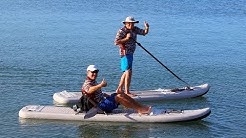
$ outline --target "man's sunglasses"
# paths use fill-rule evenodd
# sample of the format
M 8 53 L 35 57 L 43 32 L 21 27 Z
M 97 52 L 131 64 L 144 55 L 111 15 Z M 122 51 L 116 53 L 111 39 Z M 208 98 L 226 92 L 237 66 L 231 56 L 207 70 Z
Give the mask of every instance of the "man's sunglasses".
M 94 70 L 96 71 L 91 71 L 91 73 L 98 73 L 100 71 L 98 70 Z

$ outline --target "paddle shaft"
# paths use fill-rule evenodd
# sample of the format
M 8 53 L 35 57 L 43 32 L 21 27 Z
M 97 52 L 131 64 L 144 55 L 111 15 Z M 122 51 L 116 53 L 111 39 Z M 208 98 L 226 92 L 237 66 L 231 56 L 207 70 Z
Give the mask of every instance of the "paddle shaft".
M 88 99 L 90 103 L 91 102 L 92 103 L 94 107 L 89 110 L 84 116 L 84 119 L 87 119 L 92 117 L 96 115 L 98 111 L 103 111 L 105 115 L 107 113 L 104 111 L 99 107 L 97 105 L 91 98 L 86 96 L 85 94 L 84 97 L 85 95 Z
M 134 39 L 133 39 L 135 42 L 136 43 L 146 52 L 152 57 L 166 69 L 178 79 L 183 82 L 187 85 L 190 86 L 190 85 L 179 77 L 166 66 L 160 61 L 152 54 L 146 49 L 138 42 Z

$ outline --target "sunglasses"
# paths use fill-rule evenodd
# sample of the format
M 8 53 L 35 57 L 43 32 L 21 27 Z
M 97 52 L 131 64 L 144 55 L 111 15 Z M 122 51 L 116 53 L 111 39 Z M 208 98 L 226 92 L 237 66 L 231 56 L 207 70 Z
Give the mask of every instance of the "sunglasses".
M 100 71 L 98 70 L 94 70 L 96 71 L 91 71 L 91 73 L 98 73 Z

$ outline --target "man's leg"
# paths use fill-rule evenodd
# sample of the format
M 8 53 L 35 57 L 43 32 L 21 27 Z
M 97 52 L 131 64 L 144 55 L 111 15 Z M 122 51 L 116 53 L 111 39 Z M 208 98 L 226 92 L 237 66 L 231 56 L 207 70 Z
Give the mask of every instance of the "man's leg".
M 134 94 L 130 93 L 130 88 L 132 76 L 132 69 L 133 59 L 133 55 L 128 55 L 127 58 L 127 68 L 125 80 L 125 93 L 130 96 L 137 96 Z
M 130 93 L 130 87 L 132 75 L 132 69 L 133 55 L 127 55 L 121 58 L 121 70 L 124 72 L 121 78 L 118 88 L 116 89 L 116 93 L 120 93 L 123 92 L 124 94 L 123 89 L 123 85 L 124 87 L 126 95 L 127 93 L 130 96 L 135 96 L 135 95 Z
M 117 94 L 115 98 L 116 102 L 119 103 L 124 106 L 128 108 L 131 108 L 135 110 L 140 114 L 149 114 L 151 111 L 151 106 L 148 106 L 142 105 L 138 102 L 136 101 L 132 98 L 126 94 L 122 93 L 123 94 Z
M 118 93 L 124 93 L 123 88 L 125 86 L 126 86 L 126 77 L 130 77 L 128 75 L 128 69 L 129 67 L 128 58 L 126 54 L 125 56 L 121 57 L 121 62 L 120 60 L 121 66 L 121 70 L 123 73 L 120 80 L 118 87 L 116 90 L 116 93 L 120 94 Z M 129 82 L 128 80 L 127 82 Z M 126 89 L 126 87 L 124 88 Z
M 125 93 L 131 95 L 130 90 L 131 78 L 132 74 L 132 70 L 130 69 L 129 69 L 124 73 L 126 73 L 125 76 Z
M 126 72 L 123 72 L 122 76 L 121 77 L 120 82 L 117 89 L 116 88 L 116 93 L 121 94 L 119 93 L 123 93 L 123 86 L 125 83 Z

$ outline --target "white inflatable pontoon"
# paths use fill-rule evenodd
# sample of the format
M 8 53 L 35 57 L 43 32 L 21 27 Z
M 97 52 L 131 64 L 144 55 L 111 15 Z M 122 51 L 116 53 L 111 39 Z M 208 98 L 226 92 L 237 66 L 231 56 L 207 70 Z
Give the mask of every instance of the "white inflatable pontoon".
M 172 100 L 179 99 L 192 98 L 201 96 L 205 94 L 209 91 L 210 86 L 207 84 L 203 84 L 201 85 L 188 88 L 190 89 L 185 88 L 169 89 L 158 89 L 154 90 L 136 91 L 131 91 L 131 93 L 138 95 L 133 97 L 132 98 L 138 101 L 149 101 Z M 82 95 L 82 93 L 80 92 L 71 92 L 64 91 L 60 92 L 54 93 L 53 97 L 54 101 L 58 103 L 59 104 L 69 104 L 78 103 Z M 108 94 L 112 93 L 114 92 L 108 92 Z
M 37 105 L 29 105 L 24 107 L 19 111 L 19 116 L 20 118 L 31 119 L 46 119 L 61 120 L 82 121 L 93 121 L 120 122 L 150 122 L 155 123 L 153 122 L 159 123 L 176 122 L 189 121 L 198 120 L 202 119 L 206 117 L 211 113 L 211 109 L 210 108 L 206 108 L 193 110 L 181 110 L 161 109 L 152 109 L 153 111 L 149 114 L 151 115 L 141 115 L 141 116 L 133 110 L 131 109 L 115 109 L 112 113 L 104 114 L 97 114 L 94 116 L 84 120 L 85 112 L 79 113 L 73 110 L 72 108 L 68 107 L 47 106 Z

